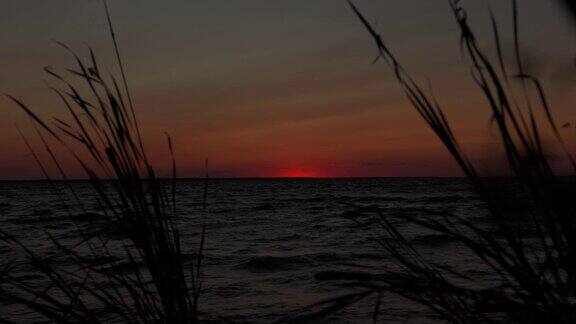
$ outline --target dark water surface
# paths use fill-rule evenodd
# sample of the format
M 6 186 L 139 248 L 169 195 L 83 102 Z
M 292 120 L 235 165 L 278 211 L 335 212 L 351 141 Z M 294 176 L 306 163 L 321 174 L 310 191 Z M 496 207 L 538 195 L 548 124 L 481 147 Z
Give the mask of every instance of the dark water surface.
M 370 234 L 342 215 L 350 209 L 349 203 L 369 206 L 378 205 L 392 218 L 396 214 L 419 208 L 447 211 L 480 220 L 483 216 L 482 205 L 464 179 L 412 178 L 392 178 L 388 179 L 339 179 L 211 180 L 209 184 L 208 210 L 205 215 L 207 224 L 206 263 L 204 269 L 204 291 L 200 309 L 212 314 L 225 316 L 235 321 L 265 323 L 281 320 L 298 314 L 303 307 L 327 298 L 350 292 L 347 288 L 315 280 L 314 273 L 330 270 L 350 270 L 348 263 L 375 265 L 385 268 L 394 266 L 387 255 L 371 238 Z M 98 204 L 87 182 L 78 181 L 72 183 L 86 209 L 74 209 L 71 217 L 66 211 L 66 206 L 74 201 L 70 199 L 62 200 L 47 182 L 0 182 L 0 225 L 3 230 L 24 239 L 29 247 L 58 259 L 57 254 L 46 239 L 46 230 L 62 241 L 77 239 L 76 224 L 98 222 Z M 203 215 L 201 205 L 203 181 L 183 180 L 178 183 L 178 203 L 184 242 L 192 252 Z M 453 259 L 474 269 L 476 260 L 460 247 L 444 237 L 399 224 L 399 228 L 430 258 Z M 394 295 L 385 295 L 382 318 L 383 322 L 429 322 L 433 320 L 423 309 L 416 307 Z M 367 299 L 359 304 L 331 316 L 324 322 L 337 323 L 359 323 L 370 322 L 374 305 L 374 299 Z M 8 260 L 18 252 L 0 243 L 0 260 Z M 17 322 L 26 322 L 35 319 L 30 314 L 20 311 L 10 316 Z M 9 312 L 11 308 L 0 303 L 0 312 Z

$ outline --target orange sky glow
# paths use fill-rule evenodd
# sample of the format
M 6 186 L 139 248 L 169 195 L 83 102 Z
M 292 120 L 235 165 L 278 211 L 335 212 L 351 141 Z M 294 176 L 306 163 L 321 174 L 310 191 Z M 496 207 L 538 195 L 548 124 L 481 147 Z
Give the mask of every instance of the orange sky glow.
M 209 172 L 212 177 L 342 177 L 457 176 L 462 174 L 439 141 L 410 105 L 387 66 L 381 62 L 372 65 L 376 50 L 366 32 L 351 12 L 345 1 L 280 1 L 248 0 L 232 4 L 225 0 L 202 1 L 177 0 L 169 6 L 159 1 L 139 0 L 137 5 L 122 0 L 110 4 L 146 147 L 160 173 L 169 175 L 171 162 L 164 135 L 167 131 L 173 138 L 179 177 L 203 177 L 205 158 L 210 159 Z M 429 79 L 465 151 L 476 164 L 487 170 L 498 170 L 500 159 L 486 104 L 469 73 L 467 62 L 460 57 L 457 29 L 445 1 L 410 0 L 402 1 L 356 0 L 357 5 L 367 13 L 411 74 L 426 87 Z M 62 41 L 85 57 L 87 43 L 94 48 L 106 71 L 117 73 L 100 1 L 60 0 L 58 7 L 48 2 L 6 0 L 0 13 L 0 36 L 3 46 L 0 56 L 0 91 L 21 98 L 43 117 L 57 116 L 67 119 L 65 109 L 45 84 L 44 65 L 62 71 L 75 64 L 70 55 L 54 44 L 54 40 Z M 559 123 L 576 120 L 570 104 L 575 99 L 573 71 L 574 33 L 551 1 L 527 0 L 522 2 L 520 15 L 524 22 L 522 36 L 527 66 L 541 78 Z M 0 179 L 37 179 L 43 177 L 13 125 L 19 126 L 43 159 L 48 159 L 26 117 L 7 98 L 0 98 Z M 471 21 L 488 52 L 494 52 L 486 1 L 464 1 L 465 6 L 473 13 Z M 502 33 L 507 36 L 510 8 L 501 1 L 488 1 L 503 24 Z M 83 172 L 65 152 L 58 151 L 63 164 L 73 177 L 82 178 Z M 570 146 L 576 134 L 563 130 Z M 512 40 L 504 35 L 505 50 L 511 50 Z

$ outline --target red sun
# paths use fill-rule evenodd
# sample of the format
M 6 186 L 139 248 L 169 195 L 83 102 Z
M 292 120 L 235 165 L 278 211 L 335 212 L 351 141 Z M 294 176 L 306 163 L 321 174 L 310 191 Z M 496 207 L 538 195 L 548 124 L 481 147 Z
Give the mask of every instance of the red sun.
M 292 178 L 320 178 L 325 177 L 324 173 L 317 170 L 310 169 L 306 168 L 287 168 L 289 169 L 284 169 L 279 172 L 279 177 Z

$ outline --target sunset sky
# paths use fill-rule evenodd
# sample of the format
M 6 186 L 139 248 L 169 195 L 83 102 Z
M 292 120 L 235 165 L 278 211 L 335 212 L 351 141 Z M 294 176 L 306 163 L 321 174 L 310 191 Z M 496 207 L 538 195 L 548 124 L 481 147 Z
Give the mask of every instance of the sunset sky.
M 376 48 L 344 0 L 241 0 L 162 0 L 110 1 L 110 7 L 148 150 L 158 168 L 166 171 L 170 163 L 164 137 L 165 130 L 173 137 L 181 177 L 196 177 L 203 173 L 204 158 L 209 158 L 211 175 L 218 177 L 317 176 L 322 177 L 381 176 L 447 176 L 459 174 L 447 153 L 406 100 L 387 67 L 381 63 L 372 66 Z M 356 0 L 357 4 L 371 20 L 413 76 L 425 85 L 428 78 L 471 158 L 487 167 L 495 157 L 487 110 L 472 81 L 467 64 L 459 55 L 459 34 L 446 0 Z M 89 44 L 112 73 L 116 73 L 102 2 L 94 0 L 3 0 L 0 15 L 0 91 L 21 98 L 43 116 L 61 115 L 63 108 L 45 85 L 44 65 L 62 69 L 73 66 L 73 59 L 53 42 L 60 40 L 84 55 Z M 576 120 L 573 109 L 566 103 L 574 99 L 574 59 L 576 52 L 575 33 L 555 1 L 519 0 L 523 43 L 529 69 L 543 80 L 560 122 Z M 27 119 L 8 99 L 0 98 L 0 179 L 34 179 L 42 176 L 15 129 L 17 123 L 33 143 L 38 143 Z M 510 1 L 463 0 L 463 4 L 470 12 L 472 25 L 478 28 L 485 49 L 493 53 L 487 7 L 492 7 L 502 24 L 505 48 L 510 49 Z M 68 170 L 76 177 L 82 176 L 73 162 L 68 162 Z

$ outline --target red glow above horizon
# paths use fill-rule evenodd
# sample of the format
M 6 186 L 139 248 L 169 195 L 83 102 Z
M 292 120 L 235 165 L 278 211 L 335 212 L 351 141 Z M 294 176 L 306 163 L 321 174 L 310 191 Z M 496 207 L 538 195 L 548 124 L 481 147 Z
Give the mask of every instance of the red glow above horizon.
M 312 169 L 304 168 L 289 168 L 281 170 L 278 174 L 278 177 L 289 178 L 321 178 L 326 177 L 326 173 L 321 171 Z

